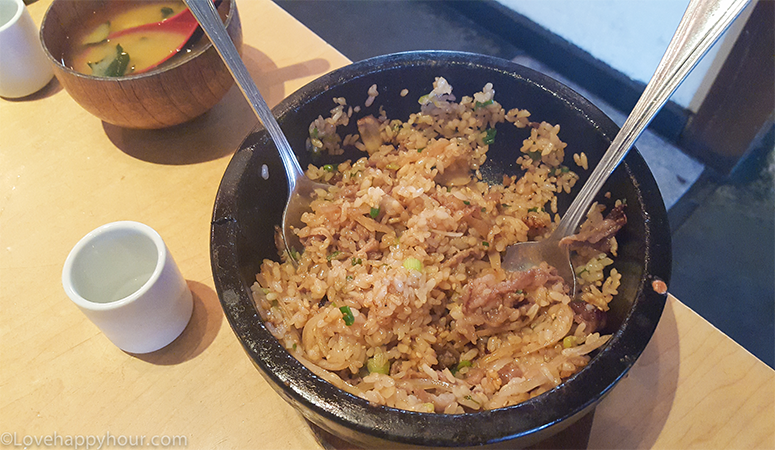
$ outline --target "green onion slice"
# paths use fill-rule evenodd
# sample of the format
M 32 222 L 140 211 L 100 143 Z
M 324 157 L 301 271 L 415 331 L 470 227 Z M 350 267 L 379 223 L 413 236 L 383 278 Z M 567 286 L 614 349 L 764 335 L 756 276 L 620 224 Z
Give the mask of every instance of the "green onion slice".
M 417 271 L 422 272 L 423 268 L 423 264 L 419 259 L 412 257 L 408 257 L 410 258 L 406 258 L 403 262 L 403 266 L 408 270 L 413 270 Z
M 346 325 L 349 326 L 353 325 L 355 320 L 352 312 L 349 306 L 343 306 L 339 308 L 340 311 L 343 315 L 343 319 Z
M 468 360 L 461 360 L 458 364 L 456 368 L 456 371 L 458 371 L 466 367 L 470 367 L 473 365 L 472 361 Z
M 329 262 L 338 258 L 341 253 L 340 251 L 334 251 L 334 252 L 328 255 L 327 256 L 326 258 Z
M 390 368 L 390 361 L 384 352 L 378 350 L 373 356 L 367 360 L 367 368 L 370 373 L 380 373 L 385 375 L 389 374 Z
M 485 135 L 483 138 L 483 143 L 487 145 L 490 145 L 494 143 L 497 130 L 494 128 L 490 128 L 486 130 Z

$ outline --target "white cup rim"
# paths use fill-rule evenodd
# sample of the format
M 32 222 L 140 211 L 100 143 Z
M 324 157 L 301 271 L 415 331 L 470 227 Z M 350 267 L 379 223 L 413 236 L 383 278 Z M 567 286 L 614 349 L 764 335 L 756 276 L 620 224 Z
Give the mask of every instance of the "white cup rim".
M 139 222 L 131 221 L 118 221 L 105 224 L 93 230 L 86 235 L 75 245 L 66 258 L 62 273 L 62 283 L 68 297 L 81 308 L 97 311 L 108 311 L 118 309 L 133 302 L 146 293 L 158 280 L 164 267 L 167 256 L 167 248 L 159 233 L 149 226 Z M 125 297 L 112 302 L 102 303 L 89 300 L 80 295 L 73 285 L 72 280 L 73 265 L 78 254 L 82 251 L 97 237 L 109 232 L 117 230 L 125 230 L 137 232 L 150 239 L 155 245 L 157 252 L 157 260 L 153 271 L 149 279 L 138 289 Z
M 22 0 L 13 0 L 11 1 L 17 5 L 17 10 L 10 20 L 4 24 L 0 25 L 0 32 L 1 32 L 12 26 L 19 21 L 20 17 L 24 12 L 26 7 Z

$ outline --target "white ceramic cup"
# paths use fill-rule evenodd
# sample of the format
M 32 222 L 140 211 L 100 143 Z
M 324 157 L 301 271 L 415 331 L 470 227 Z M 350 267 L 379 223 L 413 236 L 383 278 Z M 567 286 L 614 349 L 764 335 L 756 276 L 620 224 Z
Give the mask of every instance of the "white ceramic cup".
M 123 221 L 106 224 L 89 233 L 76 244 L 65 261 L 62 277 L 65 292 L 81 310 L 116 346 L 129 353 L 148 353 L 167 346 L 182 333 L 190 319 L 193 308 L 192 295 L 171 254 L 159 234 L 148 226 L 137 222 Z
M 0 0 L 0 96 L 8 98 L 19 98 L 35 93 L 46 85 L 53 78 L 53 69 L 51 63 L 46 56 L 42 47 L 38 30 L 22 0 Z

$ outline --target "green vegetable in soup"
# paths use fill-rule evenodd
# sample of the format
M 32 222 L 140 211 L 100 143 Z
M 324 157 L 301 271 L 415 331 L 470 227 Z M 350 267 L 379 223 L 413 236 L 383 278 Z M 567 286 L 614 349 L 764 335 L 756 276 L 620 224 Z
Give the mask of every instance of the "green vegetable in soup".
M 93 75 L 107 77 L 116 77 L 123 76 L 126 72 L 129 65 L 130 56 L 124 51 L 120 45 L 116 45 L 116 53 L 114 57 L 109 56 L 96 63 L 88 63 Z
M 171 17 L 173 14 L 174 16 L 174 11 L 172 8 L 168 7 L 163 7 L 161 8 L 162 18 L 165 19 Z

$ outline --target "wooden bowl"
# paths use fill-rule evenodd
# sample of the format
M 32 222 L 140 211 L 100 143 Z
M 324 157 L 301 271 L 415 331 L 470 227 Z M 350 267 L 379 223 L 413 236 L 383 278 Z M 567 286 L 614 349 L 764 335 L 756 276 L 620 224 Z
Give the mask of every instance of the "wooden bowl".
M 73 99 L 85 109 L 105 122 L 127 128 L 156 129 L 179 124 L 200 116 L 214 106 L 223 97 L 233 84 L 233 79 L 207 37 L 203 35 L 187 54 L 177 55 L 153 70 L 140 74 L 113 78 L 85 75 L 72 70 L 63 63 L 68 40 L 79 27 L 89 26 L 94 12 L 118 0 L 55 0 L 47 11 L 42 24 L 40 34 L 43 47 L 53 64 L 55 76 Z M 224 0 L 218 5 L 218 10 L 237 49 L 241 49 L 242 41 L 241 23 L 234 0 Z

